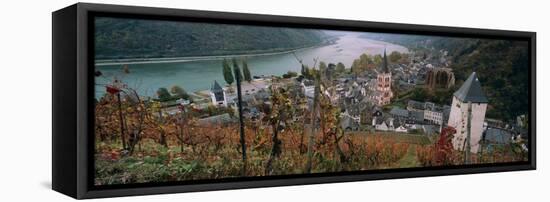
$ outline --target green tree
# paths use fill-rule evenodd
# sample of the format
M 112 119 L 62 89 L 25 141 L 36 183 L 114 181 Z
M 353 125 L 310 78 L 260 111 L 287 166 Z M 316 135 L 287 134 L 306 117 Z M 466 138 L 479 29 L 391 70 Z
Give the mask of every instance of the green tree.
M 321 61 L 319 64 L 319 69 L 321 73 L 324 73 L 325 72 L 327 68 L 327 64 L 325 62 Z
M 411 98 L 412 100 L 423 101 L 427 101 L 428 97 L 428 93 L 425 89 L 421 88 L 417 88 L 412 91 L 410 99 Z
M 354 60 L 350 69 L 351 73 L 356 74 L 360 73 L 360 66 L 359 68 L 360 64 L 359 66 L 360 61 L 357 59 L 358 60 Z
M 286 79 L 290 78 L 295 77 L 298 75 L 297 73 L 292 71 L 289 71 L 281 76 L 284 78 L 288 78 Z
M 373 58 L 372 56 L 365 54 L 361 54 L 359 58 L 354 60 L 352 64 L 352 68 L 350 69 L 354 70 L 352 72 L 356 74 L 367 71 L 370 68 L 372 68 L 374 63 Z
M 299 75 L 295 72 L 293 71 L 289 71 L 286 73 L 292 77 L 295 77 Z
M 234 82 L 234 78 L 232 72 L 231 73 L 231 68 L 228 61 L 225 58 L 222 63 L 223 69 L 223 75 L 226 82 L 226 83 L 230 85 Z
M 158 99 L 162 101 L 168 100 L 172 97 L 169 92 L 166 88 L 162 87 L 163 88 L 159 88 L 156 92 Z
M 181 87 L 177 85 L 175 85 L 171 87 L 170 92 L 173 95 L 177 97 L 185 99 L 189 99 L 189 94 Z
M 345 72 L 345 65 L 343 63 L 339 62 L 336 66 L 336 72 L 341 73 Z
M 374 65 L 376 66 L 380 66 L 383 60 L 382 56 L 379 54 L 377 55 L 375 55 L 373 59 Z
M 240 71 L 240 66 L 239 68 L 238 63 L 236 58 L 233 58 L 232 61 L 233 65 L 234 77 L 235 78 L 237 79 L 237 78 L 242 81 L 243 77 L 244 78 L 241 69 Z
M 303 70 L 302 75 L 307 79 L 311 79 L 309 80 L 313 79 L 311 71 L 309 67 L 303 65 L 302 68 L 303 66 Z
M 243 72 L 244 80 L 245 80 L 250 83 L 252 79 L 252 77 L 246 61 L 247 60 L 243 60 L 242 64 L 243 66 Z
M 395 63 L 399 61 L 402 57 L 400 53 L 396 51 L 393 51 L 389 56 L 390 62 Z
M 360 56 L 359 60 L 360 59 L 361 64 L 362 68 L 368 68 L 368 65 L 373 63 L 373 59 L 372 56 L 368 55 L 364 53 Z

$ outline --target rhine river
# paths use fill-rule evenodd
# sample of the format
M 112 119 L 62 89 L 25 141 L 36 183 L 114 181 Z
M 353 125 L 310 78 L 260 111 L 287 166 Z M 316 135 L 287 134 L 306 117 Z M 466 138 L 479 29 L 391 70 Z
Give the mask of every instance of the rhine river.
M 215 79 L 221 84 L 225 84 L 222 72 L 222 56 L 216 57 L 202 57 L 180 58 L 161 59 L 150 61 L 140 61 L 136 60 L 124 61 L 110 61 L 96 62 L 96 69 L 102 72 L 103 76 L 96 78 L 96 97 L 102 96 L 105 92 L 104 85 L 111 82 L 115 77 L 120 79 L 133 88 L 137 89 L 138 93 L 143 96 L 154 96 L 157 89 L 162 87 L 169 88 L 174 85 L 179 85 L 189 92 L 209 89 Z M 360 37 L 360 33 L 354 32 L 342 32 L 342 35 L 338 36 L 334 43 L 327 45 L 285 52 L 240 56 L 234 56 L 240 58 L 246 57 L 252 76 L 266 75 L 264 76 L 275 75 L 279 76 L 289 71 L 300 72 L 301 66 L 296 57 L 300 58 L 305 63 L 312 67 L 315 58 L 328 64 L 342 62 L 347 68 L 363 53 L 373 55 L 382 53 L 385 47 L 388 54 L 393 51 L 408 52 L 407 48 L 386 42 L 373 40 Z M 122 70 L 123 63 L 128 65 L 130 73 L 125 75 Z

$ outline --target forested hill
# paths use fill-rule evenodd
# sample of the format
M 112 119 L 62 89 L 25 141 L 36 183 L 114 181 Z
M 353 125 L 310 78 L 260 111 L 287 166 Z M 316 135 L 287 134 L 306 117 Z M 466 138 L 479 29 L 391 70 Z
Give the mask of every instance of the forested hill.
M 385 41 L 402 45 L 408 48 L 421 52 L 428 52 L 428 54 L 440 54 L 440 50 L 448 51 L 448 55 L 451 60 L 451 67 L 456 77 L 458 86 L 470 75 L 472 71 L 476 71 L 489 100 L 489 108 L 487 114 L 488 117 L 508 120 L 513 120 L 516 116 L 528 113 L 528 83 L 530 82 L 528 78 L 528 43 L 524 41 L 498 40 L 465 38 L 436 37 L 430 36 L 418 36 L 375 34 L 366 34 L 361 37 Z
M 250 26 L 230 25 L 195 23 L 163 21 L 111 18 L 97 18 L 95 22 L 95 37 L 96 59 L 144 58 L 200 56 L 261 53 L 286 50 L 305 47 L 321 44 L 326 36 L 323 32 L 315 30 Z
M 464 81 L 469 74 L 473 71 L 477 73 L 489 100 L 489 108 L 487 112 L 487 117 L 509 120 L 513 120 L 516 116 L 528 113 L 529 85 L 528 43 L 520 41 L 494 40 L 471 39 L 467 40 L 463 39 L 456 39 L 445 42 L 441 41 L 436 47 L 441 47 L 447 50 L 452 50 L 448 53 L 452 56 L 452 67 L 458 80 Z

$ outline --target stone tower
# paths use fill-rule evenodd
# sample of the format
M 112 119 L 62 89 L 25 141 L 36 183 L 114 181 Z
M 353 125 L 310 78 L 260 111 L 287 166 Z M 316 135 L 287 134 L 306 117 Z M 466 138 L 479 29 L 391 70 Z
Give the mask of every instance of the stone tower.
M 390 70 L 389 70 L 387 58 L 386 54 L 386 50 L 384 50 L 382 69 L 381 72 L 378 72 L 377 79 L 377 84 L 376 88 L 377 90 L 376 94 L 377 100 L 379 106 L 385 105 L 390 103 L 392 96 L 393 98 L 393 93 L 391 89 L 392 81 L 392 75 Z
M 468 147 L 467 141 L 468 137 L 468 131 L 470 134 L 470 152 L 477 153 L 479 148 L 479 142 L 482 136 L 484 120 L 487 107 L 488 100 L 483 91 L 480 83 L 475 72 L 473 72 L 459 89 L 453 95 L 451 110 L 447 126 L 448 125 L 456 129 L 456 133 L 453 139 L 453 147 L 458 150 L 463 151 Z
M 223 89 L 216 80 L 214 82 L 210 90 L 210 92 L 212 103 L 215 106 L 222 106 L 227 107 L 227 103 L 225 91 Z

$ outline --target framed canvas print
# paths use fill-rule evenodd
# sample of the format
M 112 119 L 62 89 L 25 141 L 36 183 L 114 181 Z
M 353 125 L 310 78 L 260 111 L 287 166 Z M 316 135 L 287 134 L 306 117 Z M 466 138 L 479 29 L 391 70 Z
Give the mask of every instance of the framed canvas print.
M 536 169 L 535 126 L 535 32 L 524 32 L 323 19 L 155 8 L 78 3 L 53 13 L 53 189 L 76 198 L 90 198 L 336 182 L 524 170 Z

